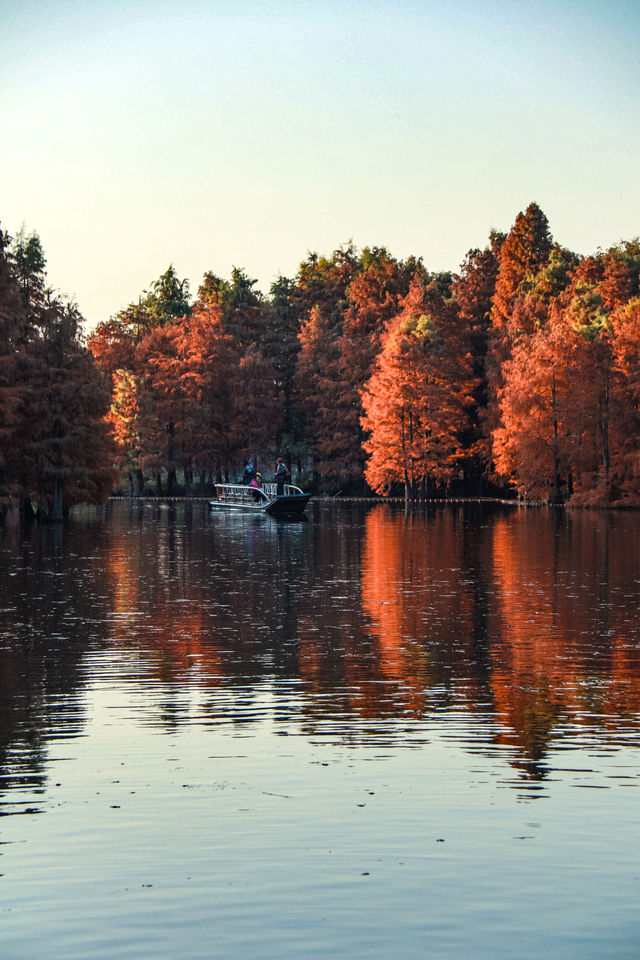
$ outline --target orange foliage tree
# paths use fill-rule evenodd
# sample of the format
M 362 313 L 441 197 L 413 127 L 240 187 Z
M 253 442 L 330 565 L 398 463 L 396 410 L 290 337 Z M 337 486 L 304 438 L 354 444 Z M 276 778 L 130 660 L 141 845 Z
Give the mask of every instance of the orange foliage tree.
M 491 461 L 491 435 L 499 421 L 498 394 L 502 386 L 502 366 L 510 357 L 512 344 L 521 327 L 522 317 L 514 316 L 514 307 L 519 295 L 527 292 L 533 286 L 537 274 L 547 261 L 553 246 L 547 218 L 537 204 L 531 203 L 524 213 L 519 213 L 512 228 L 500 246 L 499 255 L 499 268 L 492 302 L 491 321 L 487 354 L 486 378 L 487 382 L 487 404 L 482 416 L 486 441 L 484 450 L 489 472 L 493 472 Z
M 472 403 L 473 376 L 471 355 L 468 346 L 468 328 L 461 323 L 453 301 L 443 295 L 435 278 L 427 285 L 425 276 L 415 276 L 403 305 L 403 310 L 389 325 L 372 375 L 362 392 L 363 414 L 362 425 L 368 436 L 364 445 L 369 457 L 366 467 L 367 483 L 378 492 L 388 492 L 396 483 L 404 484 L 405 497 L 426 495 L 428 481 L 447 482 L 457 473 L 463 453 L 461 437 L 468 424 L 468 411 Z
M 636 417 L 640 415 L 640 297 L 632 296 L 625 304 L 616 307 L 611 317 L 614 336 L 613 347 L 616 366 L 624 377 L 630 394 L 630 404 Z M 625 438 L 620 463 L 622 497 L 634 503 L 640 503 L 640 424 L 636 424 L 636 429 L 628 432 Z
M 353 485 L 362 492 L 363 486 L 365 456 L 363 445 L 361 391 L 371 374 L 374 361 L 380 349 L 382 335 L 387 324 L 398 312 L 401 299 L 407 294 L 412 273 L 421 266 L 417 261 L 399 262 L 392 258 L 384 248 L 364 249 L 360 261 L 361 271 L 352 280 L 347 292 L 348 302 L 343 315 L 342 331 L 336 343 L 339 353 L 336 373 L 337 381 L 332 403 L 323 411 L 327 421 L 324 434 L 331 439 L 328 449 L 326 441 L 320 448 L 325 455 L 321 470 L 335 488 Z
M 520 494 L 560 502 L 565 496 L 570 474 L 565 421 L 570 395 L 570 382 L 566 359 L 570 332 L 564 323 L 551 323 L 550 318 L 577 262 L 576 256 L 555 244 L 545 264 L 539 267 L 536 276 L 523 286 L 512 303 L 510 316 L 509 355 L 502 363 L 494 417 L 496 421 L 491 436 L 494 473 L 515 485 Z
M 576 503 L 631 501 L 638 492 L 638 419 L 637 396 L 634 392 L 634 340 L 637 336 L 631 296 L 637 290 L 640 264 L 636 245 L 627 245 L 581 260 L 555 248 L 530 291 L 515 300 L 511 322 L 525 318 L 521 331 L 514 335 L 511 358 L 502 364 L 503 385 L 498 396 L 501 421 L 492 433 L 495 469 L 517 486 L 520 492 L 557 501 L 569 497 Z
M 88 341 L 114 395 L 110 416 L 119 446 L 119 463 L 139 491 L 145 472 L 166 475 L 169 489 L 176 489 L 176 471 L 183 473 L 185 487 L 236 473 L 244 456 L 284 453 L 328 492 L 363 488 L 363 479 L 379 493 L 402 483 L 408 496 L 423 493 L 431 480 L 443 484 L 462 476 L 466 488 L 479 492 L 485 478 L 514 486 L 523 496 L 575 502 L 640 502 L 639 245 L 635 240 L 581 259 L 553 242 L 545 213 L 533 202 L 517 216 L 508 235 L 493 233 L 485 250 L 470 250 L 457 275 L 430 276 L 418 260 L 397 261 L 382 247 L 357 252 L 351 243 L 325 257 L 310 253 L 292 281 L 281 277 L 265 299 L 245 272 L 234 267 L 230 282 L 207 272 L 192 311 L 187 286 L 170 267 L 138 301 L 95 330 Z M 42 303 L 40 247 L 23 238 L 19 283 L 29 324 Z M 9 421 L 19 408 L 15 397 L 5 385 Z
M 627 282 L 620 283 L 619 249 L 582 260 L 575 272 L 571 286 L 559 300 L 558 309 L 565 324 L 571 331 L 573 348 L 570 358 L 570 369 L 573 373 L 571 418 L 568 428 L 572 438 L 572 471 L 575 503 L 614 502 L 625 497 L 625 493 L 634 482 L 627 474 L 629 465 L 630 441 L 635 445 L 640 423 L 632 385 L 616 355 L 616 328 L 613 316 L 619 311 L 630 290 L 637 287 L 640 262 L 635 254 L 628 263 Z
M 231 333 L 227 331 L 221 306 L 215 303 L 196 306 L 192 316 L 183 324 L 179 324 L 176 336 L 177 352 L 176 375 L 184 404 L 183 428 L 185 451 L 184 462 L 188 478 L 196 470 L 201 484 L 228 473 L 238 455 L 238 439 L 233 425 L 234 388 L 240 356 L 238 345 Z
M 492 431 L 494 467 L 498 474 L 511 482 L 523 496 L 560 502 L 570 469 L 566 446 L 566 427 L 565 418 L 569 386 L 566 364 L 567 337 L 563 327 L 544 328 L 513 346 L 511 359 L 503 365 L 503 385 L 499 393 L 500 424 Z

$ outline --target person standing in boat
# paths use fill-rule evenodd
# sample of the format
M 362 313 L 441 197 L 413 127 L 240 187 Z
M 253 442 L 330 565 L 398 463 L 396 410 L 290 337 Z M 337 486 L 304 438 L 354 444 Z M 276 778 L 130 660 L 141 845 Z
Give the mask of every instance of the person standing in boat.
M 243 472 L 243 483 L 248 486 L 252 483 L 250 482 L 255 479 L 256 474 L 254 466 L 254 460 L 251 458 L 249 458 Z
M 282 457 L 278 457 L 277 460 L 275 474 L 275 480 L 277 487 L 276 493 L 278 497 L 284 495 L 284 485 L 290 481 L 290 475 Z

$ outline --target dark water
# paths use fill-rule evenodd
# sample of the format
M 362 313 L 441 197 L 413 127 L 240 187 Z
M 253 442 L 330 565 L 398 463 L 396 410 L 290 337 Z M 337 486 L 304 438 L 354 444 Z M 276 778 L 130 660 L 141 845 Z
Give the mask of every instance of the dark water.
M 0 952 L 2 960 L 117 958 L 425 958 L 638 958 L 640 949 L 640 515 L 455 506 L 411 513 L 385 505 L 311 504 L 307 523 L 208 512 L 205 503 L 78 510 L 65 530 L 5 531 L 0 538 Z

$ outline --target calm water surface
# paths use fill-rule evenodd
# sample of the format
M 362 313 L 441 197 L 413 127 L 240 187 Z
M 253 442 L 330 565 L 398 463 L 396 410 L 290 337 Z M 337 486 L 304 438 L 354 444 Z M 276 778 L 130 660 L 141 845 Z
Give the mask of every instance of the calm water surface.
M 284 958 L 481 958 L 636 959 L 640 948 L 640 515 L 454 506 L 408 513 L 393 505 L 311 504 L 306 523 L 208 512 L 205 503 L 172 506 L 113 504 L 101 510 L 76 511 L 65 530 L 6 531 L 0 535 L 0 952 L 1 960 L 230 958 L 277 960 Z

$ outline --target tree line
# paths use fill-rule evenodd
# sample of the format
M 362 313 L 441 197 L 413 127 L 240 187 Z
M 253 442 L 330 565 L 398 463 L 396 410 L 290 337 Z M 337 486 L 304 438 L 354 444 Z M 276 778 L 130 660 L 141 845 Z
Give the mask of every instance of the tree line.
M 104 378 L 83 341 L 82 329 L 83 319 L 76 304 L 66 300 L 47 285 L 45 256 L 38 236 L 20 231 L 13 241 L 0 228 L 0 519 L 20 514 L 22 519 L 61 520 L 72 504 L 83 501 L 98 502 L 105 500 L 116 482 L 113 445 L 108 419 L 110 397 Z
M 640 242 L 636 239 L 581 257 L 554 242 L 545 213 L 532 202 L 505 235 L 492 230 L 484 249 L 471 249 L 456 273 L 431 273 L 418 256 L 399 261 L 383 246 L 358 250 L 348 243 L 327 256 L 309 253 L 292 280 L 281 276 L 264 296 L 243 269 L 233 268 L 230 280 L 206 272 L 195 296 L 171 267 L 124 309 L 96 327 L 83 344 L 76 309 L 46 292 L 41 273 L 25 263 L 29 242 L 40 250 L 38 238 L 20 236 L 1 262 L 17 306 L 1 314 L 11 343 L 8 313 L 25 332 L 25 358 L 52 336 L 43 318 L 52 307 L 77 321 L 65 338 L 66 350 L 83 358 L 88 380 L 74 388 L 74 398 L 82 397 L 80 414 L 60 394 L 56 441 L 50 421 L 38 414 L 38 429 L 58 451 L 56 464 L 30 471 L 26 491 L 44 507 L 52 498 L 57 478 L 64 478 L 63 505 L 80 495 L 103 496 L 110 482 L 129 494 L 208 491 L 217 479 L 235 479 L 248 455 L 269 466 L 280 454 L 303 484 L 321 492 L 403 494 L 411 499 L 454 492 L 469 495 L 514 492 L 527 499 L 584 504 L 640 504 L 640 288 Z M 34 363 L 26 360 L 20 382 L 29 393 L 40 396 Z M 95 434 L 76 451 L 68 431 L 83 424 Z M 15 398 L 7 408 L 34 427 L 33 410 Z M 2 493 L 15 471 L 2 464 Z M 5 434 L 24 436 L 6 417 Z M 0 388 L 10 395 L 14 378 L 3 377 Z M 73 389 L 69 371 L 61 377 L 68 391 Z M 0 346 L 4 368 L 11 352 Z

